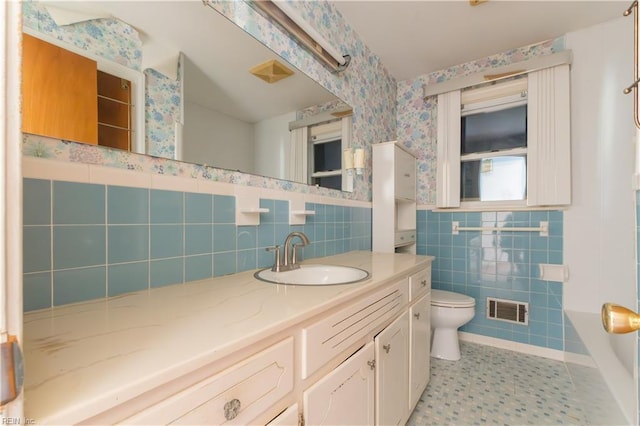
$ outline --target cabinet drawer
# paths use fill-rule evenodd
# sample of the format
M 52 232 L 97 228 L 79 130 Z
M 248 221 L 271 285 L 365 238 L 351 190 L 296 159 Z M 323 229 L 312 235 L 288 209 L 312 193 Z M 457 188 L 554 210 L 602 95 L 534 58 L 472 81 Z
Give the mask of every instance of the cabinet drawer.
M 204 380 L 149 408 L 122 422 L 128 424 L 247 424 L 293 389 L 293 337 L 287 339 L 209 378 Z
M 302 378 L 307 378 L 325 363 L 373 330 L 378 326 L 396 317 L 407 302 L 406 277 L 390 286 L 376 292 L 321 320 L 302 330 Z
M 425 269 L 414 274 L 409 277 L 409 290 L 410 288 L 409 300 L 412 301 L 416 300 L 420 296 L 430 291 L 431 289 L 431 265 Z
M 396 231 L 394 237 L 394 243 L 395 247 L 398 247 L 406 245 L 416 243 L 416 230 L 412 229 L 409 230 Z
M 395 148 L 395 169 L 394 173 L 395 187 L 395 197 L 400 199 L 415 200 L 416 194 L 415 158 L 413 156 L 397 146 Z

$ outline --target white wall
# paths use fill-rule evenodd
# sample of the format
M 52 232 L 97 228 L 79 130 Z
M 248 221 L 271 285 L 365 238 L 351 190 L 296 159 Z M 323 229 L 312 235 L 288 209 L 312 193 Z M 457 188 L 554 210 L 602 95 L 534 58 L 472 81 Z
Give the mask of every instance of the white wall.
M 634 150 L 633 100 L 631 95 L 624 95 L 621 90 L 633 81 L 633 19 L 621 18 L 586 29 L 567 34 L 565 46 L 573 51 L 574 58 L 571 75 L 572 153 L 572 206 L 564 215 L 564 260 L 570 270 L 570 281 L 565 285 L 564 309 L 589 312 L 599 312 L 603 302 L 615 302 L 632 308 L 636 307 L 635 240 L 635 192 L 632 186 Z M 612 341 L 614 349 L 629 371 L 633 373 L 634 357 L 633 337 L 613 336 Z
M 288 129 L 289 122 L 296 120 L 296 112 L 291 112 L 273 118 L 261 121 L 255 125 L 255 170 L 257 174 L 283 179 L 289 179 L 287 171 L 287 167 L 289 160 L 290 133 Z
M 193 162 L 211 166 L 253 173 L 254 153 L 253 147 L 254 133 L 254 125 L 227 116 L 201 106 L 192 102 L 185 101 L 184 106 L 185 111 L 183 137 L 183 161 Z

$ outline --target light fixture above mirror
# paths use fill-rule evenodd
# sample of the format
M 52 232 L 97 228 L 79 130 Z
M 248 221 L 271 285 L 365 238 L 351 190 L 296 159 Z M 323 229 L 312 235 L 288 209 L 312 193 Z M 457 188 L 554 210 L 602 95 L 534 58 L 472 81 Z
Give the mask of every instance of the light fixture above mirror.
M 286 30 L 289 34 L 323 63 L 335 72 L 340 72 L 345 70 L 348 66 L 351 59 L 350 55 L 343 55 L 334 47 L 311 25 L 292 7 L 286 1 L 254 0 L 250 2 L 256 9 L 262 12 L 272 20 Z

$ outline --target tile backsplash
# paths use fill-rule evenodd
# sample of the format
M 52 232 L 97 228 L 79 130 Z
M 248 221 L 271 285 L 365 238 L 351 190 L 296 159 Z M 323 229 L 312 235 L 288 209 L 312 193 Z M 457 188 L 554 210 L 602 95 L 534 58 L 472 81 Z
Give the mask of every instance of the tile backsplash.
M 266 247 L 283 244 L 285 237 L 294 230 L 305 232 L 313 243 L 299 252 L 303 259 L 336 254 L 352 250 L 371 250 L 371 208 L 307 202 L 305 209 L 314 210 L 317 214 L 308 216 L 306 225 L 288 225 L 289 203 L 287 199 L 260 199 L 260 207 L 269 208 L 269 213 L 262 213 L 260 226 L 237 226 L 235 222 L 236 196 L 28 178 L 24 178 L 24 310 L 29 311 L 223 275 L 269 266 L 273 265 L 274 255 L 265 251 Z

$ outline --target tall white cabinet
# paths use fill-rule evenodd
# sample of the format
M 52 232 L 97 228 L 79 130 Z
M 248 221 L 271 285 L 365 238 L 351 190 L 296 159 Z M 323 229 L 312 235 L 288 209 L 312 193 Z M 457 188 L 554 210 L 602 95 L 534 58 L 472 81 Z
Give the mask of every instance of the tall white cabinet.
M 373 144 L 373 223 L 372 237 L 373 252 L 392 252 L 416 253 L 416 160 L 413 154 L 396 141 Z

